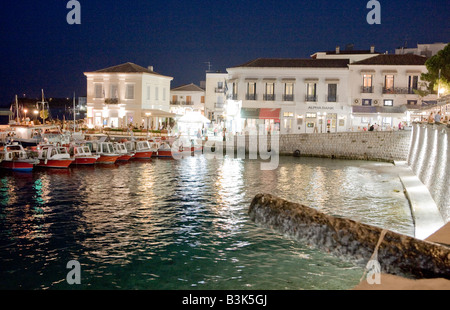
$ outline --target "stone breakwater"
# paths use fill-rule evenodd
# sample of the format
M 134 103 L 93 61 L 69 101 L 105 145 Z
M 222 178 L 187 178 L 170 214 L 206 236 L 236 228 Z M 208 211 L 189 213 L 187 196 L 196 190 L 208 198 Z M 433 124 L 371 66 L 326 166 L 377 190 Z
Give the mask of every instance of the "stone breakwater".
M 293 155 L 297 150 L 302 156 L 332 158 L 343 159 L 385 161 L 389 162 L 398 161 L 407 161 L 411 139 L 411 131 L 381 131 L 379 132 L 354 132 L 332 133 L 298 134 L 284 134 L 279 136 L 279 155 Z M 250 148 L 248 141 L 258 141 L 258 138 L 246 135 L 245 151 L 248 153 Z M 271 138 L 270 135 L 267 139 L 268 148 L 271 149 Z M 237 142 L 238 137 L 235 137 L 235 146 L 240 145 Z
M 252 220 L 259 225 L 273 229 L 293 239 L 331 253 L 337 256 L 364 266 L 371 260 L 378 243 L 376 259 L 381 266 L 381 272 L 416 278 L 443 278 L 450 279 L 450 247 L 417 239 L 373 226 L 356 222 L 352 220 L 330 216 L 308 207 L 281 199 L 268 194 L 260 194 L 255 196 L 249 208 L 249 215 Z

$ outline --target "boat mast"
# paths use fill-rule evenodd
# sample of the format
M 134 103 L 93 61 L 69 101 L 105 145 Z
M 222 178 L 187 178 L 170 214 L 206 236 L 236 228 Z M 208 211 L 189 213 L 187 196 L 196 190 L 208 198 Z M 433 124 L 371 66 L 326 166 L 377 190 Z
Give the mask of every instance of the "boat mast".
M 75 105 L 75 93 L 74 91 L 73 102 L 73 113 L 74 125 L 73 123 L 74 129 L 74 135 L 76 131 L 75 123 L 76 125 L 76 120 Z
M 17 119 L 17 123 L 20 123 L 19 115 L 18 102 L 18 98 L 16 94 L 15 98 L 16 110 Z

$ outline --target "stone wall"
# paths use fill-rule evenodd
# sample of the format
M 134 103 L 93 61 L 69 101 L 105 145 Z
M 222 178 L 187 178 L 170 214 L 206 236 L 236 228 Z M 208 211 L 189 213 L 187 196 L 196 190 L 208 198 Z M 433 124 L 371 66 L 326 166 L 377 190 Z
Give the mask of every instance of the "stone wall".
M 441 214 L 446 222 L 450 222 L 450 166 L 449 162 L 450 158 L 450 129 L 444 125 L 434 125 L 414 124 L 410 152 L 408 159 L 408 163 L 412 170 L 427 187 L 431 194 L 439 209 Z
M 301 156 L 321 157 L 360 160 L 392 161 L 397 160 L 407 161 L 411 138 L 411 131 L 381 131 L 379 132 L 356 132 L 334 133 L 298 134 L 288 134 L 279 136 L 279 151 L 281 155 L 293 155 L 296 150 L 300 151 Z M 246 151 L 249 152 L 248 141 L 249 137 L 247 135 Z M 271 138 L 269 136 L 268 141 L 269 148 Z M 250 137 L 254 141 L 258 139 Z

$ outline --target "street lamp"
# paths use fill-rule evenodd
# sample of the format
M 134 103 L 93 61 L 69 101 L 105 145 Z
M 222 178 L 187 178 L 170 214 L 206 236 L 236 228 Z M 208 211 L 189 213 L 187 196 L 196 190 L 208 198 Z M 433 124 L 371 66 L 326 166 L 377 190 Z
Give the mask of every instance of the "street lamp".
M 25 120 L 26 122 L 27 114 L 28 110 L 26 109 L 22 110 L 24 111 L 25 116 Z

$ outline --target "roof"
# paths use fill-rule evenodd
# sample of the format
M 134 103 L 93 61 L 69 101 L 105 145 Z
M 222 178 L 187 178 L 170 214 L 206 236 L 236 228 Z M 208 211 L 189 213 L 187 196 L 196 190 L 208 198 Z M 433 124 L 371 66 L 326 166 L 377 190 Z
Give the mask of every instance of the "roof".
M 328 55 L 336 55 L 334 54 L 341 55 L 348 55 L 367 54 L 373 54 L 377 55 L 381 53 L 374 51 L 375 52 L 371 52 L 371 50 L 342 50 L 342 49 L 338 52 L 340 53 L 336 53 L 336 50 L 332 51 L 317 52 L 320 53 L 325 53 Z
M 202 88 L 192 83 L 191 84 L 187 84 L 171 89 L 171 91 L 196 91 L 202 92 L 206 91 Z
M 410 54 L 396 55 L 398 54 L 384 54 L 366 59 L 352 63 L 352 65 L 425 65 L 427 58 L 422 56 Z
M 289 67 L 294 68 L 302 68 L 306 67 L 315 68 L 347 68 L 349 63 L 349 59 L 315 59 L 311 58 L 305 59 L 294 59 L 284 58 L 286 59 L 278 58 L 260 58 L 235 67 L 233 68 L 246 67 L 250 67 L 281 68 L 285 68 Z
M 163 75 L 160 74 L 149 69 L 130 62 L 129 62 L 122 64 L 95 71 L 92 73 L 146 73 L 163 76 Z

